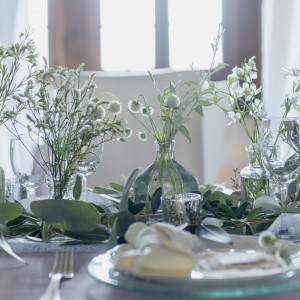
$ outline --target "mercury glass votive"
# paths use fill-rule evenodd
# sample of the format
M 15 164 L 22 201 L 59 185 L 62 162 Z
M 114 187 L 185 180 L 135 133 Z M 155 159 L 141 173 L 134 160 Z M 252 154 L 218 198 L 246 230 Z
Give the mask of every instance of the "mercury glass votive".
M 177 226 L 187 222 L 190 224 L 195 224 L 197 221 L 197 216 L 199 212 L 199 205 L 203 198 L 200 194 L 190 193 L 185 193 L 181 194 L 176 194 L 168 195 L 161 197 L 163 221 Z

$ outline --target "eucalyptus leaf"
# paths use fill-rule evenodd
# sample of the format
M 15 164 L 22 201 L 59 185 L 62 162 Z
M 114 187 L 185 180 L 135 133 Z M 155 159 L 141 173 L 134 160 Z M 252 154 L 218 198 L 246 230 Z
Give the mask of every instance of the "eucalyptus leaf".
M 93 193 L 98 194 L 112 195 L 116 194 L 116 191 L 115 190 L 102 187 L 94 187 L 93 189 Z
M 235 214 L 237 218 L 241 218 L 246 211 L 246 210 L 248 206 L 247 202 L 242 203 L 237 209 L 236 208 Z
M 253 203 L 253 208 L 257 208 L 260 207 L 268 210 L 274 213 L 280 213 L 281 209 L 281 207 L 277 201 L 271 197 L 269 196 L 264 196 L 257 198 Z
M 138 174 L 139 170 L 138 168 L 132 172 L 128 178 L 124 187 L 124 188 L 120 201 L 120 211 L 127 211 L 128 209 L 128 197 L 130 189 Z
M 23 209 L 22 205 L 18 204 L 20 203 L 14 203 L 7 202 L 3 203 L 0 203 L 0 222 L 8 221 L 12 220 L 16 218 L 22 213 Z
M 160 186 L 154 193 L 150 200 L 151 200 L 151 210 L 153 214 L 155 214 L 159 208 L 161 203 L 162 190 Z
M 91 241 L 95 242 L 96 241 L 101 242 L 109 239 L 110 234 L 105 230 L 99 227 L 89 232 L 73 232 L 65 230 L 63 230 L 63 234 L 70 237 L 78 240 L 87 241 Z
M 74 186 L 73 191 L 73 197 L 76 199 L 74 200 L 79 200 L 82 192 L 82 181 L 81 177 L 77 175 L 76 177 Z
M 106 250 L 110 250 L 111 249 L 117 245 L 117 219 L 115 218 L 109 238 L 107 245 Z
M 299 208 L 300 202 L 298 201 L 294 202 L 292 202 L 288 204 L 286 210 L 287 208 L 287 213 L 300 213 L 300 206 Z
M 196 231 L 197 236 L 198 236 L 201 238 L 213 241 L 220 243 L 227 244 L 232 244 L 232 241 L 230 237 L 227 233 L 227 232 L 217 226 L 200 224 Z
M 101 219 L 98 211 L 92 204 L 85 202 L 76 200 L 54 199 L 50 199 L 48 200 L 41 200 L 33 201 L 30 206 L 32 211 L 39 217 L 44 221 L 56 227 L 67 231 L 81 233 L 94 231 L 97 227 L 96 224 L 101 223 Z
M 109 186 L 114 190 L 118 192 L 121 192 L 122 193 L 124 189 L 125 188 L 121 185 L 116 183 L 109 183 Z
M 27 262 L 13 251 L 11 247 L 6 240 L 3 234 L 4 233 L 1 233 L 0 242 L 0 246 L 1 246 L 3 250 L 16 259 L 21 262 L 25 264 L 27 264 Z

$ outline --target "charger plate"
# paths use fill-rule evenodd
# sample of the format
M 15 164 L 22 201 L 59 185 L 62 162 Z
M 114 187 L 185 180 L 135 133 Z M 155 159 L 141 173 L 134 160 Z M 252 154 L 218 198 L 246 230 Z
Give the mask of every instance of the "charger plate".
M 278 292 L 300 287 L 300 248 L 298 245 L 286 243 L 287 246 L 292 254 L 293 262 L 291 266 L 287 269 L 283 269 L 276 267 L 266 270 L 252 270 L 252 272 L 239 270 L 225 270 L 206 273 L 195 268 L 188 277 L 178 277 L 174 276 L 170 277 L 125 273 L 127 272 L 119 272 L 115 267 L 115 259 L 111 258 L 120 250 L 119 246 L 103 254 L 96 257 L 89 263 L 88 268 L 89 274 L 95 279 L 100 282 L 128 290 L 142 293 L 178 297 L 218 298 L 239 297 L 251 296 Z M 250 244 L 253 246 L 251 251 L 256 251 L 257 239 L 254 237 L 237 236 L 232 239 L 238 242 L 233 244 L 236 246 L 231 251 L 245 251 L 245 245 Z M 221 251 L 230 251 L 226 248 Z

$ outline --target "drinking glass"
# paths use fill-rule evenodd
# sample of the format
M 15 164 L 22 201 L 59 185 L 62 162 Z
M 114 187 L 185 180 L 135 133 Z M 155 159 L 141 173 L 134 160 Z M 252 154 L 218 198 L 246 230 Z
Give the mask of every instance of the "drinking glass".
M 261 128 L 259 149 L 263 165 L 267 173 L 280 192 L 280 199 L 282 210 L 277 231 L 275 233 L 278 238 L 291 240 L 294 239 L 295 233 L 291 229 L 288 223 L 287 208 L 287 196 L 289 183 L 294 180 L 294 176 L 300 170 L 300 131 L 299 127 L 300 122 L 300 118 L 269 118 L 267 119 L 263 119 Z
M 10 158 L 12 169 L 14 173 L 22 184 L 25 186 L 28 196 L 28 198 L 32 200 L 36 197 L 36 189 L 40 186 L 44 179 L 45 174 L 43 166 L 44 162 L 42 154 L 44 146 L 43 142 L 38 136 L 32 135 L 22 135 L 18 138 L 11 137 L 10 150 Z
M 82 178 L 83 187 L 82 192 L 82 200 L 85 201 L 87 200 L 87 177 L 91 175 L 97 168 L 100 162 L 102 156 L 103 150 L 103 139 L 100 135 L 99 137 L 94 138 L 91 143 L 90 147 L 92 148 L 87 151 L 85 147 L 83 150 L 83 153 L 86 153 L 83 159 L 79 162 L 76 170 L 78 175 Z

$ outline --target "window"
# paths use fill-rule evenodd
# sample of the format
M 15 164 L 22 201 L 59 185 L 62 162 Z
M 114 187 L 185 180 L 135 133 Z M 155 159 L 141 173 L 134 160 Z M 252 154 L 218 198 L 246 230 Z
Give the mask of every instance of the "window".
M 211 58 L 210 43 L 216 34 L 218 24 L 222 20 L 225 32 L 217 61 L 223 60 L 232 67 L 239 64 L 245 59 L 255 56 L 259 68 L 261 57 L 261 22 L 260 18 L 261 0 L 132 0 L 29 0 L 29 21 L 33 28 L 34 38 L 42 55 L 47 57 L 49 51 L 49 61 L 51 66 L 63 65 L 75 69 L 81 62 L 85 62 L 85 70 L 146 70 L 154 68 L 170 67 L 176 69 L 187 69 L 191 63 L 198 68 L 207 68 Z M 231 68 L 217 73 L 218 79 L 224 78 Z M 48 9 L 49 48 L 48 52 L 47 15 Z M 35 19 L 36 27 L 31 23 Z

